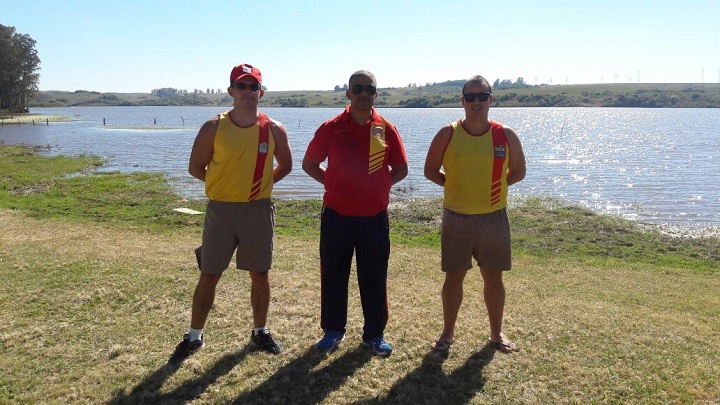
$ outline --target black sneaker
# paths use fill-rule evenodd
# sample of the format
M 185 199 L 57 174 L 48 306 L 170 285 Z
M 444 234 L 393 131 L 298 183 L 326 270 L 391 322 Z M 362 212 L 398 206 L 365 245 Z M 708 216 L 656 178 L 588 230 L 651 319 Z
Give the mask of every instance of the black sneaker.
M 176 346 L 175 350 L 170 359 L 171 361 L 176 362 L 180 362 L 185 360 L 204 346 L 204 334 L 201 334 L 200 338 L 194 341 L 190 342 L 189 339 L 189 334 L 185 334 L 183 340 Z
M 262 330 L 257 333 L 251 332 L 251 337 L 250 341 L 252 346 L 253 346 L 257 349 L 273 354 L 278 354 L 282 352 L 282 348 L 279 344 L 275 342 L 271 334 L 268 330 Z

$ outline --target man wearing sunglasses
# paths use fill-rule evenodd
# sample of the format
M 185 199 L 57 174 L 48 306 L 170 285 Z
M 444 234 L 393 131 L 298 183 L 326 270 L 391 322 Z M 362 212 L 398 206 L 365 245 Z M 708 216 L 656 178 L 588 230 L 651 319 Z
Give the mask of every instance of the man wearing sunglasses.
M 356 257 L 357 274 L 364 320 L 362 344 L 378 355 L 389 356 L 393 347 L 384 340 L 384 332 L 388 318 L 388 310 L 386 289 L 388 264 L 390 250 L 388 208 L 391 186 L 406 177 L 408 170 L 406 153 L 398 131 L 393 124 L 383 118 L 373 107 L 377 94 L 377 85 L 374 75 L 361 69 L 351 75 L 346 95 L 350 103 L 343 113 L 322 124 L 309 144 L 301 167 L 313 178 L 324 185 L 325 191 L 321 216 L 320 252 L 321 270 L 321 327 L 324 331 L 324 337 L 314 345 L 322 352 L 331 352 L 344 340 L 347 320 L 348 285 L 353 253 Z M 327 159 L 327 167 L 320 166 Z
M 250 300 L 253 314 L 253 329 L 250 340 L 251 347 L 275 354 L 280 353 L 282 349 L 275 341 L 266 327 L 270 298 L 270 287 L 268 272 L 272 265 L 275 210 L 270 198 L 274 184 L 289 174 L 293 166 L 287 133 L 283 125 L 258 111 L 258 103 L 263 94 L 261 71 L 248 63 L 234 66 L 231 72 L 228 93 L 233 99 L 233 108 L 210 119 L 201 127 L 193 145 L 189 165 L 189 174 L 204 182 L 208 202 L 201 247 L 196 252 L 200 274 L 193 298 L 190 328 L 173 355 L 175 360 L 184 360 L 204 345 L 203 329 L 210 309 L 213 305 L 217 283 L 236 252 L 236 268 L 247 271 L 251 280 Z
M 423 172 L 428 179 L 444 188 L 441 246 L 441 263 L 445 278 L 441 294 L 445 327 L 438 339 L 430 345 L 433 351 L 447 351 L 455 339 L 455 324 L 463 298 L 463 281 L 475 258 L 484 281 L 484 298 L 488 313 L 490 328 L 489 343 L 502 352 L 509 353 L 519 350 L 517 345 L 509 340 L 502 332 L 505 291 L 502 276 L 503 272 L 511 269 L 510 227 L 506 210 L 508 186 L 520 181 L 525 177 L 526 163 L 520 140 L 514 130 L 488 118 L 489 109 L 493 101 L 492 91 L 489 83 L 483 76 L 474 76 L 463 85 L 461 101 L 465 111 L 465 118 L 446 125 L 436 135 L 430 145 Z

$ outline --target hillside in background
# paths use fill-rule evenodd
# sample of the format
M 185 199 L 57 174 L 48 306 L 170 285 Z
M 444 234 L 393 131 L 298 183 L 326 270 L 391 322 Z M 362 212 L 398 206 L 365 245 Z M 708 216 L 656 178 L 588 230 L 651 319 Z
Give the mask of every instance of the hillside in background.
M 689 108 L 720 108 L 720 84 L 612 84 L 527 86 L 494 90 L 496 107 L 598 107 Z M 196 94 L 180 93 L 169 95 L 154 93 L 107 93 L 79 90 L 74 92 L 58 91 L 40 91 L 29 102 L 29 107 L 99 106 L 230 106 L 233 100 L 225 93 L 206 94 L 202 93 Z M 463 81 L 457 80 L 417 87 L 379 88 L 376 107 L 418 108 L 461 107 L 459 100 Z M 259 105 L 266 107 L 341 107 L 348 103 L 343 89 L 332 90 L 284 91 L 266 91 Z

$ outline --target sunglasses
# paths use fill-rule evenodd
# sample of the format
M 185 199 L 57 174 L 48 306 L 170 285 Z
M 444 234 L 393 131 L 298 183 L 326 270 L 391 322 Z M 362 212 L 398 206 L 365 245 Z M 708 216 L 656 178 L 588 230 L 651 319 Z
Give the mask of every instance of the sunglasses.
M 250 90 L 254 92 L 258 91 L 261 87 L 259 83 L 254 83 L 248 84 L 240 82 L 234 82 L 233 87 L 239 90 L 244 90 L 249 88 Z
M 363 90 L 369 95 L 373 95 L 377 92 L 377 88 L 375 86 L 371 85 L 353 85 L 352 88 L 352 92 L 356 95 L 360 95 L 363 91 Z
M 486 92 L 483 92 L 479 93 L 468 93 L 463 95 L 464 100 L 467 102 L 474 102 L 477 100 L 483 102 L 488 100 L 491 94 L 492 93 Z

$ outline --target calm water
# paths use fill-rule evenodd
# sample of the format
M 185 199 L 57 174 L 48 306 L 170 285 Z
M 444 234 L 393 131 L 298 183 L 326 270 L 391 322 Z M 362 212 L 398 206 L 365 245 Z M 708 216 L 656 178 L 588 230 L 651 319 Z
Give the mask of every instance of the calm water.
M 599 108 L 498 108 L 491 111 L 491 117 L 516 129 L 522 140 L 527 158 L 528 170 L 526 179 L 511 188 L 511 195 L 550 196 L 581 204 L 599 213 L 608 213 L 646 222 L 692 228 L 720 228 L 720 165 L 717 158 L 720 153 L 720 109 L 621 109 Z M 90 154 L 105 157 L 108 163 L 101 170 L 130 172 L 134 171 L 163 172 L 181 193 L 190 197 L 203 198 L 203 184 L 187 175 L 187 163 L 192 143 L 200 125 L 211 116 L 227 109 L 222 107 L 77 107 L 73 108 L 35 108 L 32 113 L 74 116 L 74 122 L 0 127 L 0 141 L 11 144 L 49 145 L 49 154 Z M 425 154 L 432 138 L 441 126 L 461 116 L 462 109 L 380 109 L 381 113 L 398 127 L 407 149 L 410 169 L 409 176 L 395 187 L 394 196 L 405 198 L 441 195 L 442 189 L 425 179 L 422 173 Z M 275 185 L 274 196 L 282 198 L 320 198 L 323 188 L 302 171 L 301 162 L 306 147 L 318 125 L 342 111 L 336 108 L 262 108 L 264 112 L 283 123 L 288 131 L 294 156 L 294 170 L 287 178 Z M 165 129 L 145 129 L 156 125 Z M 130 125 L 144 129 L 127 129 Z

